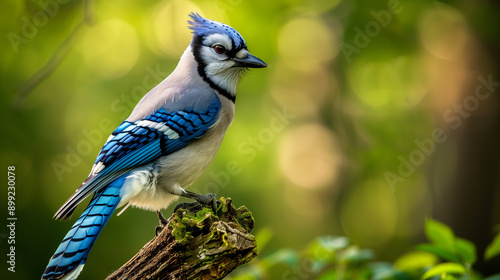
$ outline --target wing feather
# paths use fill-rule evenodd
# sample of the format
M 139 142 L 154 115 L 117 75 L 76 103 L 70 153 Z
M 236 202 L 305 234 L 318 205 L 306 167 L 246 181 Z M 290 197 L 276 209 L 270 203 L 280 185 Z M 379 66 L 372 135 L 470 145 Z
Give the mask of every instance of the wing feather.
M 53 216 L 57 219 L 66 219 L 70 217 L 77 205 L 91 194 L 99 190 L 130 170 L 173 153 L 183 148 L 195 139 L 202 137 L 216 121 L 219 115 L 221 104 L 218 97 L 214 95 L 213 102 L 203 111 L 185 110 L 170 112 L 160 109 L 145 118 L 135 122 L 125 121 L 114 131 L 103 147 L 96 159 L 94 166 L 90 175 L 75 192 L 61 207 Z

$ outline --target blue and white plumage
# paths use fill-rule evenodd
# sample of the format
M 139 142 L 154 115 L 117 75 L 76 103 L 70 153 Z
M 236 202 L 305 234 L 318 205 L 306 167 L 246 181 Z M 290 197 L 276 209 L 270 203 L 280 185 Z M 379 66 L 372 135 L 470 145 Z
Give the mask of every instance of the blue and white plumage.
M 227 25 L 206 19 L 197 14 L 192 13 L 189 27 L 193 32 L 193 40 L 182 56 L 176 69 L 163 81 L 144 96 L 127 119 L 110 136 L 97 157 L 91 172 L 86 180 L 55 214 L 56 219 L 68 219 L 79 203 L 93 193 L 93 198 L 83 213 L 65 237 L 50 261 L 41 279 L 76 279 L 83 268 L 89 252 L 98 235 L 116 208 L 130 205 L 145 209 L 159 212 L 180 196 L 189 197 L 204 203 L 213 196 L 195 194 L 184 189 L 195 181 L 212 160 L 220 145 L 226 130 L 233 120 L 237 84 L 244 69 L 267 67 L 265 63 L 248 52 L 245 41 L 237 31 Z

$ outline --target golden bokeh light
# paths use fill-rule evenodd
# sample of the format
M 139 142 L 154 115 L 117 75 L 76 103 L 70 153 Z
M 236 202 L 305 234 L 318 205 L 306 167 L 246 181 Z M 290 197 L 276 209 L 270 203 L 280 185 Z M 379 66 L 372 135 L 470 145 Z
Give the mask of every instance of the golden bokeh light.
M 85 64 L 90 70 L 105 79 L 116 79 L 126 74 L 135 64 L 139 55 L 139 46 L 138 37 L 134 28 L 129 24 L 123 21 L 116 19 L 110 19 L 99 23 L 89 29 L 86 33 L 78 49 L 83 55 Z
M 418 62 L 407 57 L 401 56 L 388 61 L 367 63 L 365 62 L 354 62 L 348 73 L 348 78 L 349 84 L 358 98 L 366 105 L 378 109 L 385 108 L 398 109 L 406 109 L 418 104 L 427 93 L 427 87 L 424 80 L 418 68 Z
M 300 126 L 291 130 L 283 137 L 279 152 L 279 165 L 285 177 L 297 186 L 308 189 L 320 189 L 330 187 L 336 183 L 341 165 L 342 154 L 336 137 L 332 131 L 322 125 L 315 123 Z
M 463 91 L 477 82 L 477 75 L 476 70 L 470 67 L 471 63 L 477 59 L 478 55 L 481 51 L 477 49 L 473 38 L 469 30 L 467 21 L 459 11 L 452 7 L 443 3 L 436 2 L 433 6 L 428 8 L 423 14 L 419 22 L 418 28 L 419 32 L 419 38 L 425 50 L 422 56 L 424 71 L 428 80 L 430 96 L 430 106 L 440 115 L 454 107 L 454 104 L 461 103 L 463 96 L 471 93 Z M 441 122 L 442 117 L 438 118 Z
M 419 24 L 419 36 L 423 45 L 426 50 L 439 58 L 452 61 L 461 59 L 461 55 L 466 47 L 469 40 L 469 36 L 467 30 L 467 22 L 461 13 L 454 8 L 446 4 L 438 2 L 434 2 L 434 8 L 430 8 L 423 14 Z
M 330 27 L 318 17 L 310 16 L 300 16 L 292 19 L 285 24 L 281 30 L 278 37 L 278 49 L 280 57 L 289 67 L 302 70 L 314 67 L 319 63 L 327 61 L 335 57 L 339 50 L 337 39 L 332 35 L 332 31 Z

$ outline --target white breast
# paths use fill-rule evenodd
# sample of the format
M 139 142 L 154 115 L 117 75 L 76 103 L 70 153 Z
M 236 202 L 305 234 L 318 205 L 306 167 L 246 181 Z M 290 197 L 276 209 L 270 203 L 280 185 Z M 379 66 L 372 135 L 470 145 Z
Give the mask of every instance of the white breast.
M 134 169 L 127 179 L 121 192 L 122 196 L 121 206 L 127 203 L 141 208 L 154 211 L 167 208 L 169 204 L 178 198 L 179 191 L 179 187 L 185 188 L 192 184 L 202 173 L 214 157 L 223 139 L 224 135 L 234 116 L 234 104 L 225 97 L 221 97 L 222 108 L 217 121 L 203 137 L 192 142 L 184 148 L 147 165 Z

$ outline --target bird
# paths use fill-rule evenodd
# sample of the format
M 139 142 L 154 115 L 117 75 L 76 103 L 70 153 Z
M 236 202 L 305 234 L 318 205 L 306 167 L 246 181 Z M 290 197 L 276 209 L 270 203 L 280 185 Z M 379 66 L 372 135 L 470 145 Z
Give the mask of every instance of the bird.
M 88 177 L 55 214 L 54 219 L 68 220 L 76 207 L 86 198 L 93 195 L 87 207 L 66 235 L 47 265 L 41 279 L 76 279 L 84 266 L 92 246 L 107 222 L 117 208 L 123 207 L 120 213 L 130 206 L 156 212 L 161 226 L 165 226 L 167 221 L 160 212 L 180 197 L 187 197 L 207 207 L 215 204 L 216 194 L 199 194 L 186 190 L 202 173 L 213 159 L 234 116 L 237 85 L 244 72 L 250 68 L 263 68 L 269 65 L 249 52 L 245 40 L 235 29 L 223 23 L 204 18 L 198 13 L 191 12 L 189 16 L 188 27 L 193 34 L 191 42 L 181 56 L 177 66 L 165 79 L 143 96 L 131 113 L 111 134 L 98 154 Z

